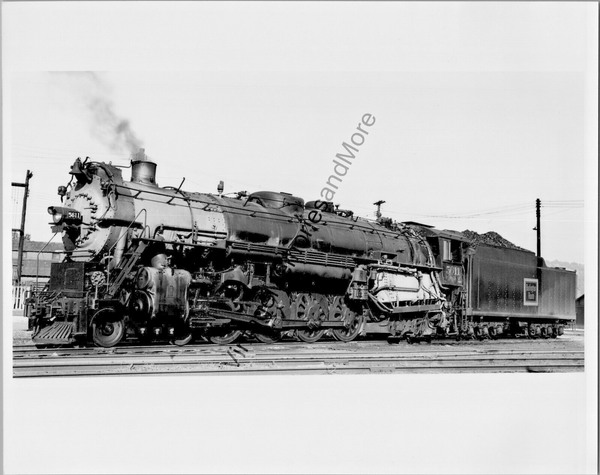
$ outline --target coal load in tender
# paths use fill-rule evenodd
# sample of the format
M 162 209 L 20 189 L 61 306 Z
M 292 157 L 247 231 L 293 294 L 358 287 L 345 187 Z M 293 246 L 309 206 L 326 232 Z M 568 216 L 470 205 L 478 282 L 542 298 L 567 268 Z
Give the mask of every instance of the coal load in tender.
M 472 241 L 475 245 L 484 244 L 492 246 L 500 247 L 519 250 L 526 251 L 528 250 L 515 245 L 509 241 L 505 239 L 496 232 L 488 232 L 484 234 L 479 234 L 473 231 L 465 230 L 462 234 L 468 239 Z

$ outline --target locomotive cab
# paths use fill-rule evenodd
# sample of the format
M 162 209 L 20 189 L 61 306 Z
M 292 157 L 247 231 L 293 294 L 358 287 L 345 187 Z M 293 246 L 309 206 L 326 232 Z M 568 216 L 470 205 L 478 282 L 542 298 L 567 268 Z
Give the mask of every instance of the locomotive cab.
M 467 268 L 467 260 L 470 243 L 462 234 L 452 231 L 435 229 L 431 226 L 419 223 L 411 222 L 405 222 L 404 224 L 409 226 L 420 234 L 425 237 L 434 255 L 436 266 L 442 270 L 440 273 L 440 283 L 445 286 L 456 287 L 463 287 L 465 284 L 465 279 Z

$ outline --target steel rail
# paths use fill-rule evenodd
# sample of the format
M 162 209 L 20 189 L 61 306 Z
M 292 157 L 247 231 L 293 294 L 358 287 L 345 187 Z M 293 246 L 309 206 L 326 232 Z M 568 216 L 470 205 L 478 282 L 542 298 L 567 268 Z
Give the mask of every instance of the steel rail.
M 377 355 L 394 355 L 398 357 L 407 357 L 411 355 L 431 354 L 448 356 L 452 354 L 457 356 L 466 355 L 480 356 L 486 354 L 499 357 L 505 355 L 521 354 L 526 355 L 558 354 L 569 353 L 583 355 L 585 351 L 574 349 L 529 349 L 523 348 L 505 349 L 483 348 L 456 348 L 424 347 L 420 351 L 411 346 L 400 349 L 395 346 L 369 347 L 345 347 L 333 348 L 329 347 L 313 348 L 305 346 L 280 346 L 268 345 L 244 346 L 232 344 L 232 345 L 197 347 L 168 347 L 158 348 L 148 347 L 109 349 L 70 348 L 62 349 L 15 351 L 13 357 L 16 362 L 25 359 L 38 359 L 82 357 L 88 358 L 125 357 L 136 357 L 140 355 L 155 356 L 163 355 L 176 356 L 193 356 L 197 357 L 207 353 L 220 354 L 225 354 L 233 349 L 254 354 L 268 354 L 279 355 L 285 352 L 289 354 L 301 354 L 305 352 L 317 354 L 352 354 L 356 355 L 375 350 Z
M 346 353 L 377 352 L 377 354 L 390 354 L 399 355 L 432 353 L 477 354 L 483 353 L 496 355 L 511 354 L 518 352 L 533 354 L 564 352 L 574 352 L 583 354 L 584 350 L 576 348 L 542 348 L 538 349 L 526 348 L 491 348 L 482 346 L 466 347 L 419 346 L 409 345 L 402 347 L 395 345 L 376 346 L 370 345 L 355 346 L 351 345 L 329 345 L 301 344 L 297 345 L 279 344 L 233 344 L 226 345 L 189 346 L 179 347 L 175 346 L 157 347 L 120 347 L 108 349 L 104 348 L 67 348 L 15 350 L 14 354 L 19 357 L 40 358 L 52 356 L 73 356 L 102 357 L 107 355 L 148 354 L 198 354 L 210 352 L 217 353 L 223 353 L 232 348 L 237 348 L 245 352 L 251 351 L 255 352 L 279 354 L 283 352 L 298 352 L 307 351 L 313 353 L 322 352 L 335 354 Z
M 435 339 L 430 342 L 417 342 L 410 344 L 405 341 L 401 341 L 397 344 L 391 345 L 384 340 L 355 340 L 351 342 L 339 342 L 335 340 L 323 340 L 312 343 L 307 343 L 290 339 L 268 344 L 250 340 L 241 340 L 241 344 L 246 347 L 258 348 L 263 347 L 275 347 L 288 346 L 313 348 L 329 345 L 335 346 L 335 350 L 347 348 L 356 345 L 369 345 L 395 349 L 394 352 L 406 348 L 449 347 L 460 347 L 465 348 L 480 347 L 484 348 L 488 345 L 499 345 L 504 346 L 525 345 L 529 348 L 533 345 L 554 344 L 567 344 L 572 341 L 566 338 L 548 339 L 531 339 L 525 337 L 516 339 L 478 340 L 462 340 L 458 343 L 452 339 Z M 75 347 L 68 345 L 60 347 L 39 348 L 32 344 L 13 344 L 13 353 L 18 354 L 26 352 L 35 352 L 41 354 L 45 352 L 52 353 L 59 351 L 88 352 L 94 353 L 103 352 L 112 352 L 126 350 L 159 351 L 170 351 L 179 350 L 188 351 L 196 349 L 218 348 L 220 345 L 207 342 L 196 342 L 180 347 L 157 343 L 153 344 L 140 345 L 136 342 L 126 342 L 112 348 L 90 347 Z M 231 345 L 237 345 L 237 341 Z
M 183 367 L 179 366 L 167 369 L 163 367 L 158 368 L 142 366 L 138 368 L 134 366 L 118 371 L 107 372 L 105 367 L 101 366 L 94 368 L 75 366 L 58 370 L 36 368 L 16 373 L 14 377 L 62 377 L 85 376 L 109 376 L 156 375 L 208 374 L 215 375 L 248 374 L 308 374 L 323 373 L 327 374 L 344 373 L 356 374 L 361 373 L 466 373 L 530 372 L 528 373 L 567 372 L 582 372 L 584 367 L 580 364 L 538 364 L 504 365 L 500 364 L 472 365 L 430 365 L 424 366 L 416 365 L 394 366 L 384 365 L 380 366 L 366 365 L 328 365 L 324 363 L 310 366 L 306 365 L 287 366 L 275 365 L 256 367 L 250 367 L 227 362 L 221 364 L 203 367 Z
M 41 366 L 60 366 L 75 365 L 83 366 L 99 364 L 97 360 L 102 360 L 102 364 L 107 366 L 127 364 L 156 364 L 219 362 L 223 361 L 223 356 L 229 356 L 233 359 L 259 361 L 295 361 L 324 360 L 328 361 L 347 360 L 397 361 L 421 361 L 472 360 L 476 361 L 487 360 L 525 360 L 530 361 L 545 360 L 583 360 L 583 353 L 571 352 L 549 352 L 545 354 L 532 355 L 525 352 L 510 354 L 491 354 L 487 355 L 475 354 L 458 354 L 442 355 L 438 353 L 422 354 L 403 354 L 393 355 L 377 353 L 356 354 L 351 352 L 332 355 L 320 353 L 299 353 L 277 354 L 237 353 L 237 356 L 229 350 L 225 353 L 204 355 L 200 354 L 192 355 L 137 355 L 133 354 L 96 356 L 91 358 L 88 356 L 63 358 L 59 356 L 52 358 L 32 358 L 15 361 L 14 367 Z

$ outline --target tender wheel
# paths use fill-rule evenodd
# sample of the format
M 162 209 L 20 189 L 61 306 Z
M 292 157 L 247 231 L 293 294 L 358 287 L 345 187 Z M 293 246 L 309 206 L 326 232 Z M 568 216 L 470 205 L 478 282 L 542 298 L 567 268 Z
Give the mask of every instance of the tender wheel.
M 96 346 L 108 348 L 115 346 L 121 341 L 125 333 L 125 327 L 123 319 L 118 317 L 115 311 L 111 308 L 106 308 L 98 311 L 93 317 L 92 330 L 92 335 L 93 341 Z
M 334 321 L 345 321 L 349 326 L 342 328 L 337 328 L 333 329 L 333 335 L 338 341 L 349 342 L 355 339 L 359 335 L 363 321 L 363 317 L 346 306 L 342 297 L 336 297 L 330 309 L 329 320 Z
M 321 304 L 317 299 L 313 299 L 309 296 L 302 293 L 296 303 L 296 318 L 309 321 L 320 321 L 325 320 L 325 310 Z M 297 330 L 297 337 L 302 341 L 309 343 L 313 343 L 319 340 L 325 333 L 325 329 L 306 329 L 306 330 Z
M 531 325 L 530 325 L 528 329 L 528 334 L 529 338 L 534 339 L 537 337 L 537 332 L 535 327 Z

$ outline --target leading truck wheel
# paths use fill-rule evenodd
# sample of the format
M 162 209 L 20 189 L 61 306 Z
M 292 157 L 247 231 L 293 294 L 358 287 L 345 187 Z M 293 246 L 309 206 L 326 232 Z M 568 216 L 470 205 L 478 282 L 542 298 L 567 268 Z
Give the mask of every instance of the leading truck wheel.
M 175 327 L 175 333 L 173 337 L 169 342 L 171 344 L 177 346 L 184 346 L 191 342 L 193 338 L 193 334 L 187 323 L 189 315 L 189 303 L 186 301 L 182 312 L 180 316 L 182 321 Z
M 188 343 L 192 341 L 193 336 L 192 331 L 189 330 L 181 332 L 179 334 L 170 340 L 170 344 L 177 346 L 184 346 L 188 344 Z
M 92 322 L 92 333 L 93 341 L 96 346 L 108 348 L 115 346 L 121 341 L 125 333 L 125 327 L 123 319 L 118 316 L 113 308 L 106 308 L 98 311 L 94 316 Z

